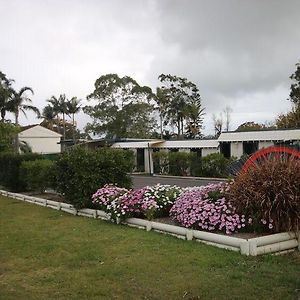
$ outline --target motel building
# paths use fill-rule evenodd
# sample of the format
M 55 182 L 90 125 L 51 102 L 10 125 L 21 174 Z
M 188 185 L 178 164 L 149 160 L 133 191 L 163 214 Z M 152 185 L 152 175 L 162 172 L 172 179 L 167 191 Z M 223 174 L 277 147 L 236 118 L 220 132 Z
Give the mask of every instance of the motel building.
M 222 132 L 218 139 L 175 140 L 155 140 L 131 139 L 109 140 L 104 139 L 88 141 L 82 144 L 87 148 L 91 148 L 93 149 L 105 146 L 110 146 L 111 148 L 126 149 L 133 151 L 135 155 L 135 160 L 136 170 L 143 172 L 152 174 L 154 170 L 152 155 L 153 153 L 158 151 L 175 152 L 196 152 L 198 157 L 204 157 L 209 154 L 214 153 L 222 153 L 227 158 L 232 156 L 239 158 L 245 154 L 249 155 L 261 149 L 276 145 L 300 145 L 300 129 L 284 129 L 280 130 L 239 131 L 241 132 L 234 131 Z

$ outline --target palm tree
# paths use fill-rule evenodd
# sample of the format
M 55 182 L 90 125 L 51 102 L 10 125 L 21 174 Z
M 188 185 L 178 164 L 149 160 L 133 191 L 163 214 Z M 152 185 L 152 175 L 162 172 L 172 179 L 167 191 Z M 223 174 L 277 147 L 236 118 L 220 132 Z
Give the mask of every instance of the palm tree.
M 11 100 L 14 91 L 10 84 L 14 81 L 11 79 L 7 79 L 6 75 L 0 71 L 0 108 L 1 122 L 4 122 L 6 113 L 8 111 L 12 111 Z
M 48 105 L 44 107 L 42 113 L 42 118 L 45 120 L 41 123 L 44 124 L 45 124 L 48 129 L 53 130 L 53 127 L 57 114 L 54 110 L 54 108 L 50 105 Z
M 60 112 L 62 114 L 63 118 L 63 139 L 64 141 L 66 137 L 65 118 L 66 113 L 68 116 L 67 103 L 65 94 L 61 94 L 58 98 L 54 96 L 53 96 L 48 100 L 47 101 L 52 104 L 54 112 L 55 112 L 57 116 Z
M 72 115 L 72 127 L 73 141 L 75 144 L 75 114 L 79 112 L 81 109 L 81 104 L 80 106 L 81 99 L 77 99 L 77 97 L 72 97 L 67 103 L 67 107 L 68 113 Z
M 27 102 L 31 103 L 32 101 L 31 99 L 26 96 L 25 91 L 30 91 L 33 95 L 34 93 L 31 87 L 24 87 L 19 90 L 19 92 L 13 91 L 13 96 L 10 102 L 10 107 L 11 111 L 15 114 L 15 123 L 18 127 L 19 123 L 19 113 L 22 112 L 26 117 L 26 111 L 31 111 L 35 112 L 39 117 L 40 114 L 39 109 L 33 105 L 27 104 L 25 103 Z M 20 150 L 19 149 L 19 141 L 18 136 L 17 134 L 15 143 L 16 151 Z
M 27 87 L 22 87 L 19 92 L 15 92 L 13 93 L 13 97 L 11 101 L 13 107 L 12 111 L 15 115 L 15 124 L 19 126 L 19 113 L 22 112 L 26 117 L 26 111 L 32 111 L 38 115 L 39 116 L 40 114 L 39 109 L 33 105 L 27 104 L 25 103 L 27 102 L 31 103 L 33 101 L 25 95 L 25 91 L 30 91 L 33 95 L 34 93 L 32 89 L 33 88 Z

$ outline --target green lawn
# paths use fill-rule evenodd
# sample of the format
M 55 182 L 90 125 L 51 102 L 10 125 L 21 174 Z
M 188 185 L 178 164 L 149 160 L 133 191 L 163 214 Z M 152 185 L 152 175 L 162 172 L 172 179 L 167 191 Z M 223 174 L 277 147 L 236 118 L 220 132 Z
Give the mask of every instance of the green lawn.
M 0 196 L 0 299 L 298 299 L 300 295 L 300 265 L 299 254 L 282 257 L 274 256 L 246 257 L 236 253 L 193 242 L 184 241 L 157 233 L 135 229 L 98 220 L 72 216 L 62 212 L 6 198 Z

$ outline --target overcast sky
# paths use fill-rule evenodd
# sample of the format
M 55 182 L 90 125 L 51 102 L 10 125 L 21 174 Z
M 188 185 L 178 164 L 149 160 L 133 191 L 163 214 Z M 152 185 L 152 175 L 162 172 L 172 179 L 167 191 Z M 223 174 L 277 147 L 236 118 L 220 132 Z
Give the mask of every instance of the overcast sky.
M 290 110 L 290 104 L 287 100 L 291 82 L 289 77 L 296 69 L 295 64 L 300 61 L 300 0 L 285 0 L 231 1 L 227 0 L 213 1 L 191 0 L 187 1 L 167 0 L 94 0 L 35 0 L 0 0 L 0 70 L 10 78 L 15 79 L 14 87 L 31 86 L 35 93 L 32 98 L 36 107 L 43 108 L 46 104 L 46 100 L 52 96 L 66 93 L 67 97 L 76 96 L 83 99 L 93 91 L 94 82 L 99 76 L 109 73 L 131 76 L 142 85 L 148 85 L 154 88 L 159 85 L 158 74 L 165 73 L 185 77 L 197 84 L 206 110 L 204 125 L 206 134 L 213 133 L 212 113 L 218 114 L 228 105 L 233 108 L 231 130 L 246 121 L 264 122 L 274 120 L 279 113 Z M 37 122 L 30 114 L 28 119 L 22 117 L 21 122 L 25 124 Z M 81 128 L 85 125 L 87 118 L 80 114 L 78 123 Z

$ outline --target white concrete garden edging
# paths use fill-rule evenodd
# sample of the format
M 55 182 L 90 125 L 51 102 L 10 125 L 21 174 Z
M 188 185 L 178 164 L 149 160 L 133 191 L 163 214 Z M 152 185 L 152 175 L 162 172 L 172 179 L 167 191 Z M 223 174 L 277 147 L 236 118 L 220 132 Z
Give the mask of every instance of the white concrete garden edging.
M 300 233 L 288 232 L 275 234 L 249 239 L 245 239 L 222 235 L 203 231 L 188 229 L 183 227 L 135 218 L 128 218 L 122 223 L 127 225 L 144 229 L 148 231 L 153 230 L 163 233 L 173 235 L 179 238 L 189 240 L 193 240 L 218 247 L 239 252 L 243 255 L 249 255 L 254 256 L 271 253 L 279 253 L 297 249 L 300 250 Z M 81 209 L 77 210 L 73 205 L 61 202 L 58 202 L 21 194 L 8 192 L 0 189 L 0 195 L 28 202 L 73 214 L 86 217 L 97 218 L 105 220 L 109 220 L 109 216 L 104 211 L 91 209 Z

